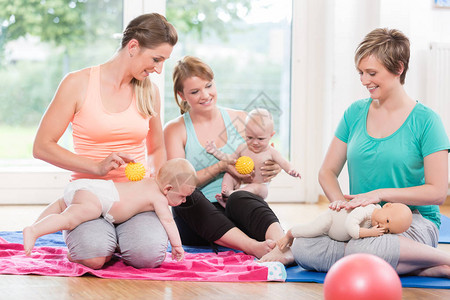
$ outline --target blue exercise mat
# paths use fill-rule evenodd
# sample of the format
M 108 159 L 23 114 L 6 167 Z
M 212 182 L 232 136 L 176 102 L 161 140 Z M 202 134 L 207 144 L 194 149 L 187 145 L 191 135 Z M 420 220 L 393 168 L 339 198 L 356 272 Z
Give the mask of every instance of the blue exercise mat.
M 413 276 L 399 276 L 403 287 L 421 288 L 444 289 L 450 289 L 450 279 L 442 278 L 427 277 Z M 325 279 L 326 273 L 320 272 L 308 271 L 299 266 L 286 268 L 287 276 L 286 282 L 310 282 L 319 283 L 323 284 Z
M 450 289 L 450 279 L 413 276 L 400 276 L 403 287 L 425 288 L 446 289 Z M 287 274 L 286 282 L 306 282 L 323 283 L 326 275 L 324 272 L 318 272 L 308 271 L 299 266 L 294 266 L 292 267 L 286 268 Z M 47 235 L 39 238 L 36 242 L 36 246 L 65 246 L 61 232 Z M 442 214 L 439 243 L 450 243 L 450 219 Z M 22 231 L 0 231 L 0 236 L 9 242 L 14 243 L 23 243 L 22 235 Z M 212 252 L 211 247 L 201 247 L 183 246 L 186 252 L 193 253 Z M 217 251 L 226 251 L 231 249 L 219 246 Z

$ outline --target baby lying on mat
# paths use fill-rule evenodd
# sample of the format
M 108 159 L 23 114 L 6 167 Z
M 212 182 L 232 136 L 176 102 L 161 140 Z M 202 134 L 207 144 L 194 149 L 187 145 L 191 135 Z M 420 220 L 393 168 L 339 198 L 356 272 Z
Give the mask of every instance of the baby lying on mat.
M 35 223 L 23 229 L 24 247 L 26 255 L 30 255 L 34 246 L 36 239 L 41 236 L 63 230 L 71 230 L 82 223 L 102 216 L 111 223 L 118 224 L 124 222 L 136 214 L 146 211 L 155 211 L 168 235 L 172 248 L 172 258 L 179 261 L 184 259 L 184 252 L 178 230 L 169 207 L 179 205 L 186 201 L 186 197 L 192 194 L 197 183 L 196 171 L 188 161 L 180 158 L 170 160 L 163 165 L 155 178 L 148 178 L 135 182 L 114 182 L 109 180 L 93 179 L 79 179 L 68 184 L 64 192 L 64 196 L 51 204 L 43 211 Z
M 398 234 L 406 231 L 410 226 L 412 222 L 412 213 L 410 209 L 407 205 L 400 203 L 387 203 L 383 206 L 371 204 L 364 207 L 361 206 L 349 211 L 344 209 L 338 211 L 330 209 L 321 214 L 313 221 L 309 223 L 296 226 L 288 230 L 284 237 L 277 241 L 278 247 L 282 250 L 292 245 L 294 238 L 298 238 L 302 237 L 306 238 L 327 235 L 331 238 L 338 241 L 346 241 L 359 238 L 380 236 L 386 233 L 391 233 Z

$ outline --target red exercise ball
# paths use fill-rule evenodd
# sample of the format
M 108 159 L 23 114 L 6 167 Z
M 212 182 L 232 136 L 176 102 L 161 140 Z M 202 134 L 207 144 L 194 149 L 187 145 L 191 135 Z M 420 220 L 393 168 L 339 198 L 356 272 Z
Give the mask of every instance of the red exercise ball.
M 402 288 L 400 279 L 395 270 L 384 260 L 374 255 L 360 253 L 346 256 L 335 263 L 329 270 L 325 278 L 324 285 L 324 299 L 327 300 L 381 300 L 400 300 L 402 297 Z

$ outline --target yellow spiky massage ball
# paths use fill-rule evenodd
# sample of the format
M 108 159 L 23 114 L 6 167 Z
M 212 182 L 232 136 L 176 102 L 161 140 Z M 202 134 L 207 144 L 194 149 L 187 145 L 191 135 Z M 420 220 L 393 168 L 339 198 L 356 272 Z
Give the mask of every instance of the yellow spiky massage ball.
M 145 174 L 145 168 L 143 164 L 141 163 L 129 163 L 125 168 L 125 173 L 127 178 L 131 181 L 138 181 L 143 179 Z
M 235 165 L 237 172 L 244 175 L 249 174 L 253 171 L 254 167 L 254 163 L 252 159 L 250 157 L 246 156 L 242 156 L 238 158 Z

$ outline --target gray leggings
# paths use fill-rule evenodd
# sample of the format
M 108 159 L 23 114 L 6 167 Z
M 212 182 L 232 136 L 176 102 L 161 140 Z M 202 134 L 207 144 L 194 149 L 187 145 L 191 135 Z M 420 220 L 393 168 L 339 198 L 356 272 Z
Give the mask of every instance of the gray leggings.
M 102 217 L 81 224 L 73 230 L 63 232 L 65 242 L 71 256 L 75 260 L 81 260 L 99 257 L 106 257 L 111 256 L 115 253 L 117 246 L 119 246 L 121 255 L 125 263 L 136 268 L 154 268 L 159 266 L 164 261 L 168 245 L 168 237 L 165 230 L 155 212 L 145 212 L 136 215 L 125 222 L 118 225 L 111 224 Z
M 392 234 L 386 234 L 379 237 L 375 237 L 359 239 L 351 239 L 348 243 L 335 241 L 327 236 L 322 236 L 314 238 L 296 238 L 291 248 L 296 262 L 302 267 L 308 270 L 313 270 L 321 272 L 327 272 L 332 265 L 343 256 L 355 253 L 370 253 L 385 259 L 395 270 L 398 264 L 400 255 L 400 243 L 398 235 Z M 400 235 L 407 237 L 413 240 L 433 247 L 437 247 L 438 241 L 438 229 L 435 224 L 423 217 L 418 211 L 414 211 L 412 224 L 408 230 Z

